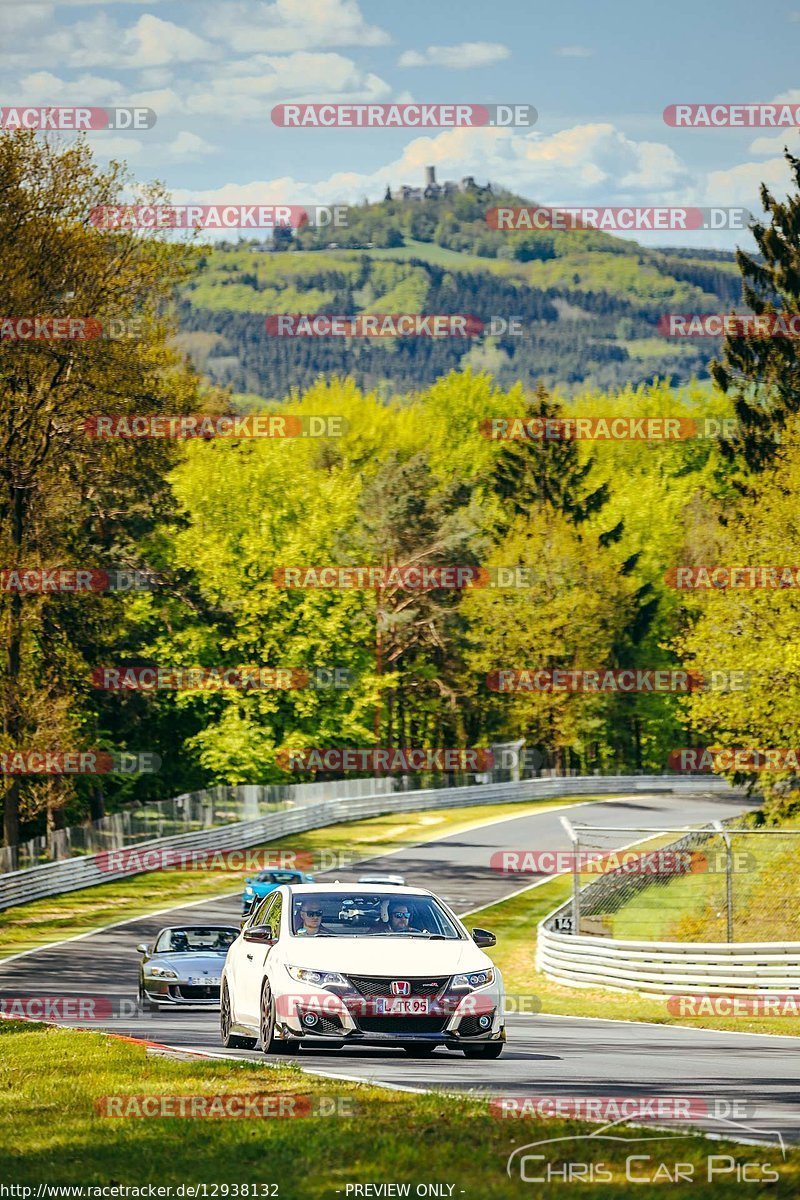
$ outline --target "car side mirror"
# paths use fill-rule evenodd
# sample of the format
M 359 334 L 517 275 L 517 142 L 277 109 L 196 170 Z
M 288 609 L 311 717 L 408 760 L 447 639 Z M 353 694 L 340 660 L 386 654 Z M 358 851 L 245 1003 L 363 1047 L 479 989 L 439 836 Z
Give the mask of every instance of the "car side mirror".
M 243 936 L 245 941 L 269 945 L 274 945 L 277 939 L 273 938 L 271 926 L 265 925 L 256 925 L 244 931 Z
M 477 928 L 473 928 L 472 933 L 473 942 L 480 948 L 488 948 L 496 945 L 496 936 L 492 933 L 484 929 Z
M 136 948 L 137 952 L 141 954 L 149 954 L 149 949 L 146 943 L 139 943 Z

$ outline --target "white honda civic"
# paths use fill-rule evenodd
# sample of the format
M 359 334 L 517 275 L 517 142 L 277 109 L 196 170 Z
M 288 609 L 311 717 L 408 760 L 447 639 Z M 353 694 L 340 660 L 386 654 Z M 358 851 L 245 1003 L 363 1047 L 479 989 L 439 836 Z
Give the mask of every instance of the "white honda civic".
M 225 1047 L 253 1049 L 259 1039 L 265 1054 L 297 1049 L 302 1044 L 335 1046 L 365 1044 L 397 1046 L 416 1056 L 430 1054 L 439 1046 L 462 1051 L 467 1057 L 498 1058 L 505 1042 L 504 997 L 501 974 L 481 948 L 496 944 L 493 934 L 477 928 L 469 933 L 450 908 L 428 890 L 387 885 L 337 885 L 282 885 L 255 907 L 228 952 L 221 978 L 221 1038 Z

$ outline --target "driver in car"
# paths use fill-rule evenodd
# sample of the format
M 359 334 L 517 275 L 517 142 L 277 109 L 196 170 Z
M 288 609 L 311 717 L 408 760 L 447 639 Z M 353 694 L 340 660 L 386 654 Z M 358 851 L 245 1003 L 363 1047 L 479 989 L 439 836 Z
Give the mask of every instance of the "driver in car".
M 322 911 L 318 902 L 310 899 L 302 902 L 299 912 L 299 925 L 295 930 L 297 936 L 318 936 L 331 935 L 332 931 L 322 925 Z

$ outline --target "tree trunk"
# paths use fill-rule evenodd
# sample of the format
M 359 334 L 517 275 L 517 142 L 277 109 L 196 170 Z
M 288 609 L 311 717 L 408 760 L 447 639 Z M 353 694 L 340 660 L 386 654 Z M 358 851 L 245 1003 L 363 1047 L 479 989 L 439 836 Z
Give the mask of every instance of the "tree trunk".
M 20 690 L 22 631 L 22 596 L 20 592 L 11 592 L 9 600 L 9 630 L 6 660 L 7 702 L 5 708 L 4 730 L 7 735 L 12 749 L 18 749 L 21 731 Z M 20 781 L 15 777 L 9 777 L 3 797 L 3 825 L 5 846 L 16 847 L 19 841 Z M 10 497 L 12 560 L 12 565 L 21 567 L 24 521 L 25 494 L 23 489 L 12 484 Z

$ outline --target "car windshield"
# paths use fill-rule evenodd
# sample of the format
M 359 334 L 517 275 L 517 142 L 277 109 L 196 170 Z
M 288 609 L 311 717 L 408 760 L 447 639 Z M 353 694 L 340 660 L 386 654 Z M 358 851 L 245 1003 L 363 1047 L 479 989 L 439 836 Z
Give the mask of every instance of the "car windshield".
M 281 884 L 285 883 L 298 882 L 300 878 L 296 873 L 285 871 L 264 871 L 255 876 L 255 882 Z
M 238 936 L 238 930 L 228 927 L 185 927 L 164 930 L 159 937 L 153 953 L 195 953 L 201 951 L 216 951 L 225 952 Z
M 464 937 L 440 904 L 431 896 L 420 894 L 399 896 L 361 890 L 345 893 L 316 893 L 292 897 L 292 932 L 294 936 L 411 937 L 457 940 Z

